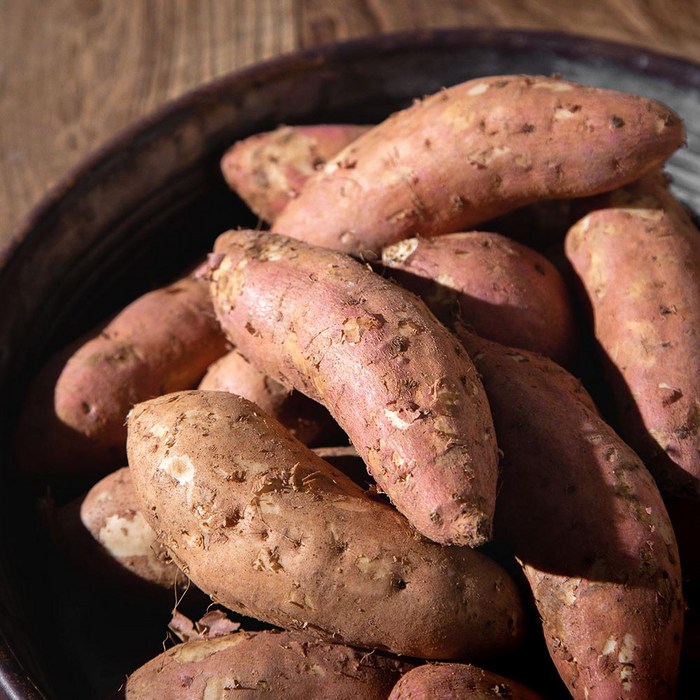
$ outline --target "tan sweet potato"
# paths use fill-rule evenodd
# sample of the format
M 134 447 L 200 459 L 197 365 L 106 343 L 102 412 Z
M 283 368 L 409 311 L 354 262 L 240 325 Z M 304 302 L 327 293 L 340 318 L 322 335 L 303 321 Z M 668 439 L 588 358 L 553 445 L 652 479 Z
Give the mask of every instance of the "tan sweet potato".
M 617 408 L 616 420 L 621 433 L 646 462 L 665 492 L 700 499 L 700 234 L 681 205 L 666 188 L 662 178 L 651 177 L 611 194 L 604 206 L 591 212 L 570 229 L 566 241 L 566 253 L 581 283 L 592 312 L 595 336 L 602 351 L 607 377 Z
M 257 134 L 237 142 L 226 151 L 221 161 L 221 170 L 226 182 L 263 221 L 272 222 L 291 199 L 297 196 L 300 189 L 311 175 L 346 146 L 367 130 L 366 126 L 339 124 L 282 126 L 272 131 Z
M 443 547 L 418 535 L 404 518 L 389 505 L 381 503 L 294 438 L 279 423 L 240 397 L 222 392 L 189 391 L 173 394 L 140 404 L 130 413 L 128 447 L 130 469 L 143 514 L 179 565 L 212 599 L 235 611 L 285 628 L 313 630 L 325 638 L 368 649 L 382 649 L 403 655 L 437 659 L 454 659 L 486 656 L 515 647 L 522 633 L 523 613 L 515 586 L 501 566 L 468 547 Z
M 380 655 L 360 652 L 344 645 L 327 643 L 297 633 L 276 631 L 247 632 L 242 631 L 210 640 L 192 641 L 177 645 L 156 657 L 130 675 L 123 696 L 127 700 L 198 700 L 234 697 L 238 700 L 258 700 L 262 698 L 293 700 L 385 700 L 393 685 L 400 675 L 411 667 L 409 663 Z
M 19 468 L 26 474 L 50 479 L 100 476 L 126 463 L 126 414 L 136 402 L 175 390 L 195 387 L 210 364 L 227 351 L 226 342 L 213 312 L 207 283 L 199 277 L 190 276 L 139 298 L 126 307 L 104 326 L 82 338 L 52 359 L 36 378 L 30 388 L 21 412 L 16 439 L 16 452 Z
M 156 588 L 182 591 L 189 586 L 188 580 L 171 560 L 164 547 L 157 542 L 155 533 L 140 513 L 131 481 L 129 469 L 125 467 L 105 477 L 92 487 L 87 494 L 52 512 L 49 520 L 52 538 L 58 549 L 77 567 L 102 584 L 114 590 L 154 597 Z
M 473 328 L 480 336 L 514 347 L 519 347 L 546 355 L 564 366 L 571 365 L 575 359 L 578 342 L 575 314 L 568 289 L 560 273 L 545 257 L 528 247 L 495 233 L 470 232 L 450 234 L 431 239 L 416 238 L 406 239 L 382 249 L 382 264 L 392 269 L 390 275 L 403 286 L 429 301 L 429 306 L 439 319 L 449 326 L 456 317 Z
M 346 255 L 273 234 L 261 232 L 231 231 L 218 238 L 211 264 L 212 295 L 221 326 L 237 348 L 263 372 L 323 403 L 347 434 L 381 489 L 422 534 L 438 542 L 476 546 L 489 539 L 496 492 L 497 472 L 496 445 L 487 402 L 477 374 L 462 347 L 414 295 L 389 282 Z
M 242 396 L 259 406 L 262 410 L 278 419 L 298 439 L 306 444 L 328 444 L 339 438 L 340 430 L 323 406 L 260 372 L 243 357 L 235 348 L 219 359 L 210 366 L 199 385 L 199 389 L 225 391 Z
M 495 536 L 511 544 L 533 592 L 552 659 L 575 699 L 625 698 L 656 700 L 675 698 L 683 624 L 683 602 L 678 550 L 669 518 L 655 482 L 639 458 L 590 407 L 582 389 L 575 393 L 565 371 L 543 357 L 505 348 L 462 330 L 459 334 L 479 370 L 489 396 L 501 451 L 501 483 L 496 511 Z
M 540 695 L 521 684 L 497 674 L 469 664 L 444 663 L 420 665 L 404 674 L 391 691 L 388 700 L 501 700 L 505 697 L 509 700 L 542 700 Z
M 273 231 L 352 254 L 368 256 L 379 253 L 382 247 L 408 237 L 427 237 L 469 229 L 495 216 L 537 200 L 587 196 L 623 185 L 658 167 L 683 143 L 684 131 L 679 117 L 658 102 L 629 94 L 585 86 L 553 78 L 523 75 L 480 77 L 438 92 L 395 114 L 354 141 L 307 181 L 297 198 L 290 202 L 274 222 Z

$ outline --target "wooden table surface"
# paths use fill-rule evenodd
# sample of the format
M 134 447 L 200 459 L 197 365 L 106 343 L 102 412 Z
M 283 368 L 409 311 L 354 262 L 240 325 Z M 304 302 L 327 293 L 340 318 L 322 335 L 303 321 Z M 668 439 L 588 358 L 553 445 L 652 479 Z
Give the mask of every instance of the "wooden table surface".
M 60 177 L 108 137 L 166 101 L 203 82 L 246 65 L 287 52 L 324 43 L 394 31 L 420 28 L 484 26 L 565 31 L 629 43 L 700 62 L 700 0 L 587 0 L 575 3 L 560 0 L 0 0 L 0 250 L 27 212 Z

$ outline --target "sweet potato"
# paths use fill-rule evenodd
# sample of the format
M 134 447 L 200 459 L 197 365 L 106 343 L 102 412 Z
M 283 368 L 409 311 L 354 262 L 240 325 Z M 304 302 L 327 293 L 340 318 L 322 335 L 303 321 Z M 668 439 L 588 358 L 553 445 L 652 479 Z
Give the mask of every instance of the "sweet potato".
M 635 700 L 673 698 L 678 671 L 683 624 L 683 602 L 678 550 L 668 515 L 655 482 L 639 458 L 591 408 L 582 389 L 575 393 L 565 371 L 543 357 L 504 348 L 460 329 L 459 334 L 479 370 L 489 396 L 501 451 L 501 482 L 496 513 L 495 537 L 511 544 L 533 592 L 552 659 L 574 698 L 584 699 L 629 697 Z
M 393 685 L 400 675 L 411 667 L 409 663 L 376 654 L 367 654 L 343 645 L 326 643 L 297 633 L 273 631 L 249 632 L 243 631 L 209 640 L 191 641 L 177 645 L 156 657 L 130 675 L 122 697 L 128 700 L 196 700 L 234 697 L 238 700 L 258 700 L 262 698 L 293 700 L 327 700 L 385 700 Z
M 566 239 L 566 253 L 581 283 L 593 317 L 594 332 L 603 355 L 606 374 L 616 405 L 616 423 L 621 433 L 644 460 L 665 492 L 695 499 L 700 497 L 700 235 L 681 204 L 673 197 L 660 177 L 651 177 L 608 196 L 605 206 L 591 212 L 571 228 Z
M 126 414 L 136 402 L 175 390 L 195 387 L 210 364 L 227 351 L 226 342 L 214 315 L 206 282 L 199 277 L 189 276 L 163 288 L 148 293 L 131 303 L 105 325 L 77 341 L 53 358 L 38 375 L 30 388 L 21 412 L 16 439 L 17 466 L 27 475 L 45 477 L 49 479 L 99 477 L 126 463 Z
M 324 125 L 282 126 L 272 131 L 257 134 L 237 142 L 226 151 L 221 161 L 221 170 L 226 182 L 263 221 L 271 223 L 291 199 L 297 196 L 304 183 L 314 172 L 369 128 L 357 125 Z
M 439 319 L 448 325 L 456 318 L 473 327 L 480 336 L 514 347 L 519 347 L 546 355 L 564 366 L 571 365 L 575 359 L 578 337 L 574 310 L 567 286 L 558 270 L 542 255 L 524 245 L 494 233 L 470 232 L 450 234 L 432 239 L 413 238 L 404 240 L 382 249 L 382 264 L 391 269 L 390 275 L 406 288 L 430 301 L 429 306 Z
M 476 546 L 490 537 L 497 482 L 496 444 L 487 401 L 474 367 L 459 343 L 412 294 L 389 282 L 346 255 L 273 234 L 261 232 L 231 231 L 218 238 L 211 264 L 212 298 L 222 327 L 237 349 L 263 372 L 323 403 L 347 434 L 381 489 L 421 533 L 437 542 Z
M 189 581 L 171 560 L 164 547 L 157 542 L 155 533 L 140 513 L 131 481 L 129 469 L 125 467 L 105 477 L 92 487 L 87 494 L 53 511 L 49 519 L 52 538 L 58 549 L 77 567 L 102 584 L 114 590 L 153 597 L 155 593 L 154 587 L 172 590 L 185 590 Z
M 391 691 L 388 700 L 504 700 L 542 700 L 540 695 L 518 683 L 500 675 L 469 664 L 444 663 L 420 665 L 404 674 Z
M 306 444 L 332 443 L 339 438 L 340 430 L 323 406 L 260 372 L 243 357 L 235 348 L 216 361 L 209 367 L 198 388 L 205 390 L 227 391 L 242 396 L 259 406 L 262 410 L 278 419 L 298 439 Z
M 395 114 L 354 141 L 307 181 L 296 199 L 290 202 L 274 222 L 273 231 L 320 245 L 366 257 L 379 253 L 382 247 L 408 237 L 427 237 L 469 229 L 495 216 L 537 200 L 587 196 L 623 185 L 658 167 L 684 142 L 682 121 L 670 109 L 650 99 L 541 76 L 494 76 L 479 78 L 445 89 Z
M 325 638 L 368 649 L 382 649 L 404 655 L 436 659 L 475 658 L 514 648 L 522 633 L 523 612 L 514 583 L 499 565 L 468 547 L 443 547 L 419 536 L 392 506 L 381 503 L 290 435 L 279 423 L 242 398 L 222 392 L 189 391 L 168 395 L 138 405 L 130 413 L 128 447 L 130 469 L 142 512 L 174 559 L 200 588 L 230 609 L 285 628 L 313 630 Z

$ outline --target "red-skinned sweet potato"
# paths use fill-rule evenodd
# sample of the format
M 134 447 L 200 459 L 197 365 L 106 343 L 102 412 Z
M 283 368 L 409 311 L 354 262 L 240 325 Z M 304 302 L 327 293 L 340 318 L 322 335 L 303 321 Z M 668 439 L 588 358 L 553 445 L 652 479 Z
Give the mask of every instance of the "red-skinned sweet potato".
M 128 700 L 198 700 L 234 697 L 238 700 L 283 700 L 385 700 L 397 678 L 411 667 L 410 663 L 377 654 L 368 654 L 343 645 L 326 643 L 298 633 L 275 631 L 248 632 L 242 631 L 213 639 L 189 641 L 169 649 L 132 673 L 127 681 L 122 698 Z
M 645 461 L 664 491 L 683 497 L 700 499 L 700 233 L 690 220 L 684 207 L 673 197 L 660 177 L 650 177 L 607 196 L 602 205 L 589 213 L 569 230 L 566 241 L 566 253 L 580 281 L 591 310 L 595 336 L 603 355 L 606 374 L 616 407 L 616 422 L 621 433 Z
M 155 533 L 140 513 L 131 481 L 129 469 L 125 467 L 105 477 L 92 487 L 86 495 L 51 511 L 47 519 L 51 537 L 58 550 L 80 570 L 108 589 L 130 595 L 147 596 L 151 601 L 159 596 L 165 599 L 163 589 L 174 592 L 185 590 L 189 584 L 187 578 L 170 559 L 164 547 L 157 542 Z M 172 602 L 173 596 L 167 595 Z
M 459 335 L 473 358 L 488 392 L 503 458 L 495 528 L 496 538 L 507 541 L 513 548 L 533 592 L 552 659 L 574 697 L 588 700 L 624 697 L 653 700 L 675 697 L 683 624 L 683 600 L 678 549 L 667 512 L 655 482 L 639 458 L 591 408 L 584 390 L 573 391 L 574 383 L 566 371 L 541 356 L 505 348 L 459 328 Z
M 126 463 L 126 415 L 136 402 L 175 390 L 195 387 L 210 364 L 226 352 L 227 346 L 213 311 L 206 281 L 193 274 L 163 288 L 147 293 L 127 306 L 105 325 L 77 341 L 49 361 L 33 382 L 22 408 L 16 438 L 17 465 L 25 475 L 55 479 L 79 479 L 99 477 Z
M 271 233 L 232 231 L 219 237 L 211 263 L 212 297 L 222 327 L 237 349 L 262 371 L 323 403 L 348 435 L 381 489 L 421 533 L 437 542 L 475 546 L 489 539 L 497 481 L 496 447 L 487 401 L 475 370 L 461 346 L 414 295 L 385 280 L 349 256 Z
M 397 113 L 355 140 L 306 182 L 298 197 L 289 203 L 274 222 L 273 231 L 320 245 L 366 257 L 378 254 L 382 247 L 408 237 L 427 237 L 474 228 L 479 223 L 533 201 L 588 196 L 623 185 L 658 167 L 683 143 L 684 133 L 680 118 L 659 102 L 632 95 L 541 76 L 493 76 L 475 79 L 438 92 Z
M 501 700 L 506 697 L 510 700 L 542 700 L 541 696 L 521 684 L 497 674 L 469 664 L 442 663 L 420 665 L 404 674 L 391 691 L 388 700 Z
M 278 419 L 298 439 L 306 444 L 331 444 L 340 437 L 340 430 L 323 406 L 260 372 L 235 349 L 211 364 L 198 387 L 203 390 L 227 391 L 244 397 L 259 406 L 262 410 Z
M 498 234 L 485 232 L 451 233 L 432 239 L 414 238 L 403 240 L 382 250 L 382 264 L 390 269 L 390 276 L 403 286 L 429 301 L 430 308 L 448 327 L 457 317 L 473 328 L 481 336 L 509 346 L 522 348 L 543 354 L 565 366 L 572 365 L 576 355 L 578 336 L 575 313 L 568 289 L 560 273 L 545 257 L 530 248 Z

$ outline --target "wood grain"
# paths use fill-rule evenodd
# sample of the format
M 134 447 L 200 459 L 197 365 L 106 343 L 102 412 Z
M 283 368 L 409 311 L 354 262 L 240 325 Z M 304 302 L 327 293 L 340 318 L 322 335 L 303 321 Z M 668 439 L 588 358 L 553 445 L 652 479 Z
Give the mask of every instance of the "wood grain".
M 47 189 L 88 153 L 131 122 L 196 85 L 243 66 L 299 48 L 392 31 L 434 27 L 483 26 L 557 30 L 626 42 L 700 62 L 700 3 L 683 0 L 592 0 L 576 3 L 554 3 L 549 0 L 283 0 L 25 0 L 0 0 L 0 248 L 8 241 L 12 231 Z

